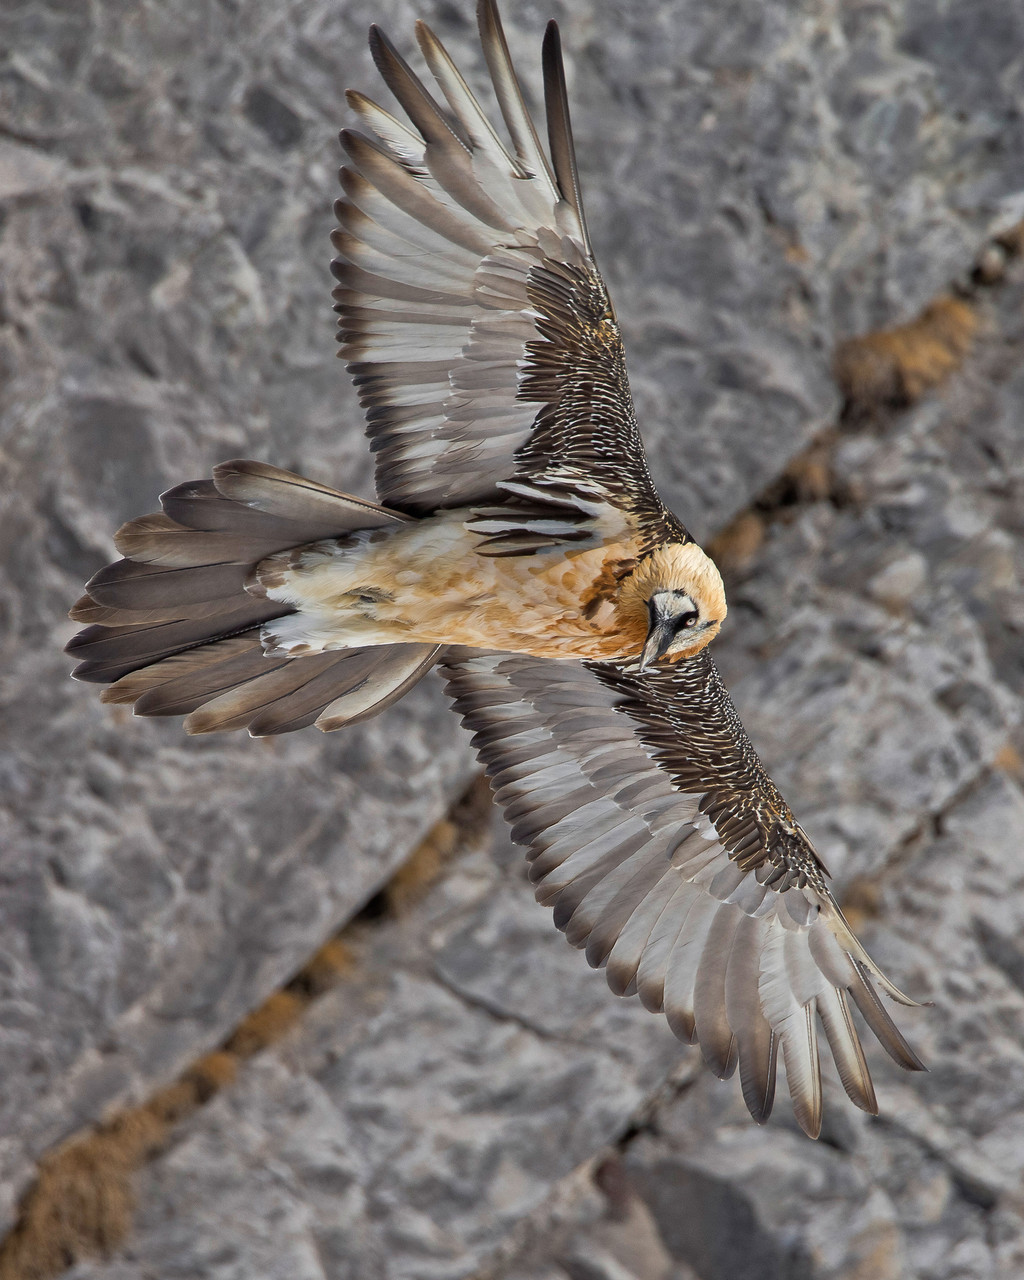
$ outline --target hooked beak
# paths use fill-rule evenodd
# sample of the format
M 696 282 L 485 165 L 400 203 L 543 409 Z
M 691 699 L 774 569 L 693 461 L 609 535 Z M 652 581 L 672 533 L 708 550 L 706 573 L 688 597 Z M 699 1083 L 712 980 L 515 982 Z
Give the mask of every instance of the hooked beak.
M 676 636 L 673 620 L 658 613 L 653 605 L 649 605 L 650 624 L 648 634 L 640 656 L 639 669 L 642 673 L 653 663 L 657 662 L 668 650 Z

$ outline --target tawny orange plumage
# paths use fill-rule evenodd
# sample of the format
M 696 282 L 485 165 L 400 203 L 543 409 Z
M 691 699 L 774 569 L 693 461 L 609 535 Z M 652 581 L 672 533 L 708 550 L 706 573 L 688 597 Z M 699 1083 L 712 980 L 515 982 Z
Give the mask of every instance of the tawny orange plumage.
M 341 134 L 347 157 L 335 236 L 340 347 L 359 392 L 376 456 L 379 506 L 261 463 L 237 460 L 162 495 L 162 512 L 128 523 L 114 539 L 124 558 L 94 576 L 72 616 L 89 625 L 71 642 L 79 678 L 106 684 L 105 701 L 132 703 L 138 715 L 183 715 L 190 733 L 246 727 L 254 735 L 352 723 L 392 703 L 439 661 L 518 840 L 527 846 L 538 898 L 554 907 L 556 923 L 622 995 L 636 994 L 725 1077 L 738 1066 L 746 1102 L 758 1121 L 770 1114 L 780 1047 L 798 1121 L 812 1135 L 820 1128 L 819 1020 L 850 1098 L 869 1111 L 877 1106 L 850 1004 L 901 1065 L 919 1067 L 876 992 L 912 1004 L 877 969 L 852 935 L 828 887 L 826 869 L 752 750 L 707 650 L 727 614 L 720 574 L 655 492 L 635 419 L 615 315 L 593 257 L 580 197 L 557 29 L 549 23 L 543 50 L 547 151 L 524 104 L 493 0 L 479 4 L 481 41 L 510 144 L 503 141 L 432 31 L 418 23 L 417 39 L 441 96 L 436 99 L 377 28 L 370 33 L 375 63 L 409 120 L 407 125 L 358 92 L 348 98 L 361 127 Z

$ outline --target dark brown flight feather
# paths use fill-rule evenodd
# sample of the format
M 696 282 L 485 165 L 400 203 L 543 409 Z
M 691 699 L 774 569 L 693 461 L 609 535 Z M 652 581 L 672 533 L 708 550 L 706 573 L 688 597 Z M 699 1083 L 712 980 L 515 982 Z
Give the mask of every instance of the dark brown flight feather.
M 592 250 L 586 224 L 572 132 L 569 106 L 558 25 L 552 20 L 547 24 L 542 51 L 546 113 L 550 149 L 561 194 L 572 206 L 578 219 L 586 252 L 592 257 Z

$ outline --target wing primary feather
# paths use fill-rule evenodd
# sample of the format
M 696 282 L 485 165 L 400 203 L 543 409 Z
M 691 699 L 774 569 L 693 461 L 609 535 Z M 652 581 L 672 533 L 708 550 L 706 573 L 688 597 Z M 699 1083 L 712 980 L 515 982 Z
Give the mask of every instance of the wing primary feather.
M 652 857 L 655 861 L 658 855 L 645 833 L 624 844 L 616 854 L 618 865 L 609 859 L 609 866 L 599 882 L 595 883 L 581 900 L 565 932 L 570 945 L 581 947 L 590 941 L 608 912 L 614 912 L 622 908 L 622 893 L 631 894 L 634 906 L 644 895 L 652 882 Z M 593 953 L 596 959 L 589 961 L 593 967 L 602 967 L 611 943 L 604 947 L 599 936 L 594 939 Z M 645 872 L 649 873 L 646 885 L 642 884 Z
M 869 1027 L 893 1060 L 908 1070 L 923 1071 L 927 1069 L 899 1031 L 883 1006 L 880 998 L 872 985 L 870 971 L 859 961 L 855 960 L 856 980 L 849 986 L 849 992 Z
M 673 1033 L 683 1041 L 693 1043 L 695 1037 L 694 1002 L 696 977 L 708 935 L 721 904 L 699 889 L 697 898 L 689 912 L 669 957 L 666 972 L 664 990 L 664 1011 Z
M 817 1006 L 840 1078 L 846 1092 L 855 1105 L 871 1114 L 878 1114 L 878 1104 L 860 1040 L 852 1018 L 846 994 L 842 989 L 831 987 L 817 997 Z
M 664 1007 L 666 972 L 675 945 L 686 923 L 687 916 L 701 893 L 693 884 L 684 881 L 677 888 L 655 923 L 640 959 L 636 977 L 637 993 L 642 1005 L 651 1012 L 661 1012 Z
M 731 1028 L 727 1013 L 727 973 L 730 954 L 742 913 L 726 905 L 721 905 L 712 921 L 696 972 L 694 987 L 693 1009 L 696 1037 L 705 1061 L 714 1074 L 721 1079 L 729 1078 L 734 1072 L 737 1062 L 737 1040 Z
M 499 170 L 503 168 L 520 179 L 526 176 L 518 162 L 509 154 L 442 43 L 425 22 L 419 20 L 416 25 L 416 35 L 426 61 L 443 92 L 455 116 L 459 119 L 471 145 L 483 152 Z
M 409 173 L 378 140 L 346 128 L 340 135 L 342 144 L 358 174 L 398 210 L 404 213 L 438 236 L 474 254 L 484 257 L 490 252 L 491 242 L 480 230 L 481 225 L 474 215 L 460 216 L 453 207 L 442 203 L 426 186 Z M 360 204 L 357 188 L 344 187 L 356 204 Z
M 788 1086 L 795 1115 L 800 1126 L 812 1138 L 819 1134 L 821 1117 L 821 1088 L 814 997 L 807 989 L 811 970 L 803 964 L 799 950 L 806 935 L 794 934 L 776 916 L 765 923 L 759 970 L 759 997 L 765 1016 L 780 1039 Z
M 417 132 L 409 128 L 365 94 L 350 89 L 346 91 L 346 101 L 351 110 L 380 138 L 392 149 L 399 160 L 422 169 L 423 164 L 424 138 Z
M 835 936 L 840 945 L 860 971 L 869 976 L 869 980 L 877 983 L 888 996 L 898 1003 L 910 1007 L 921 1007 L 922 1003 L 905 994 L 891 982 L 870 957 L 851 929 L 838 905 L 833 899 L 828 902 L 828 927 Z
M 587 937 L 586 956 L 589 964 L 595 968 L 605 967 L 614 946 L 626 925 L 651 891 L 671 873 L 658 855 L 648 860 L 619 891 L 600 915 Z
M 725 985 L 725 1008 L 728 1021 L 737 1042 L 741 1086 L 744 1100 L 753 1119 L 760 1124 L 765 1123 L 771 1114 L 775 1097 L 778 1038 L 765 1016 L 759 997 L 758 983 L 761 953 L 766 925 L 762 920 L 741 914 L 729 956 Z
M 795 1116 L 800 1126 L 809 1137 L 816 1138 L 820 1135 L 822 1112 L 822 1097 L 819 1055 L 813 1002 L 793 1013 L 787 1020 L 782 1032 L 782 1049 L 785 1068 Z
M 513 142 L 516 153 L 527 172 L 547 182 L 550 186 L 552 197 L 558 198 L 557 185 L 526 106 L 511 58 L 495 0 L 480 0 L 478 7 L 478 21 L 482 46 L 501 112 Z
M 550 150 L 559 187 L 564 197 L 574 210 L 578 219 L 585 249 L 592 256 L 592 250 L 584 214 L 573 137 L 559 30 L 556 22 L 552 19 L 547 25 L 542 48 L 545 100 Z
M 779 1040 L 775 1032 L 766 1024 L 767 1047 L 761 1054 L 751 1053 L 748 1057 L 749 1068 L 744 1072 L 741 1057 L 741 1087 L 748 1110 L 755 1122 L 764 1125 L 770 1117 L 773 1109 L 776 1091 Z
M 667 872 L 637 907 L 620 933 L 607 960 L 606 975 L 609 986 L 615 994 L 622 996 L 637 994 L 637 974 L 642 956 L 660 915 L 678 887 L 677 878 Z
M 443 112 L 404 58 L 379 26 L 375 24 L 370 27 L 369 45 L 374 62 L 382 77 L 426 142 L 441 142 L 445 137 L 456 140 L 469 153 L 471 144 L 460 123 Z
M 443 111 L 419 79 L 383 33 L 376 27 L 371 29 L 371 48 L 379 70 L 427 143 L 422 156 L 413 158 L 426 165 L 426 171 L 413 172 L 415 177 L 423 181 L 428 173 L 446 194 L 487 226 L 506 233 L 513 231 L 513 224 L 482 185 L 474 169 L 472 139 L 461 120 Z M 385 115 L 381 122 L 385 131 L 380 135 L 392 146 L 391 137 L 399 144 L 401 157 L 402 136 L 394 132 Z M 364 108 L 364 118 L 372 123 L 372 114 Z

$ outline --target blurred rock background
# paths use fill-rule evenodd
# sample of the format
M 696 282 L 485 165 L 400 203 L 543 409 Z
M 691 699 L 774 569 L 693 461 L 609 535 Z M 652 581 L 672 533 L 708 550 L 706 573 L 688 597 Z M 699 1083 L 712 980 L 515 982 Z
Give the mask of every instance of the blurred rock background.
M 3 566 L 0 810 L 0 1277 L 206 1277 L 611 1280 L 1012 1280 L 1024 1273 L 1024 775 L 1019 728 L 1024 697 L 1024 279 L 1024 11 L 1012 0 L 654 0 L 507 2 L 509 44 L 534 89 L 544 20 L 560 19 L 591 232 L 625 332 L 635 397 L 662 492 L 725 565 L 732 609 L 716 652 L 754 742 L 828 862 L 870 949 L 900 984 L 934 1006 L 900 1017 L 933 1071 L 905 1078 L 874 1054 L 882 1117 L 857 1114 L 831 1088 L 823 1140 L 811 1145 L 780 1108 L 763 1131 L 657 1020 L 611 995 L 533 902 L 517 854 L 470 784 L 472 756 L 435 683 L 359 730 L 278 741 L 186 740 L 176 725 L 119 717 L 66 678 L 67 609 L 111 551 L 110 532 L 169 486 L 233 455 L 262 457 L 358 492 L 372 486 L 357 406 L 334 352 L 327 263 L 344 88 L 379 91 L 364 36 L 377 20 L 410 52 L 414 18 L 429 20 L 478 88 L 484 80 L 469 0 L 8 0 L 0 10 L 0 559 Z

